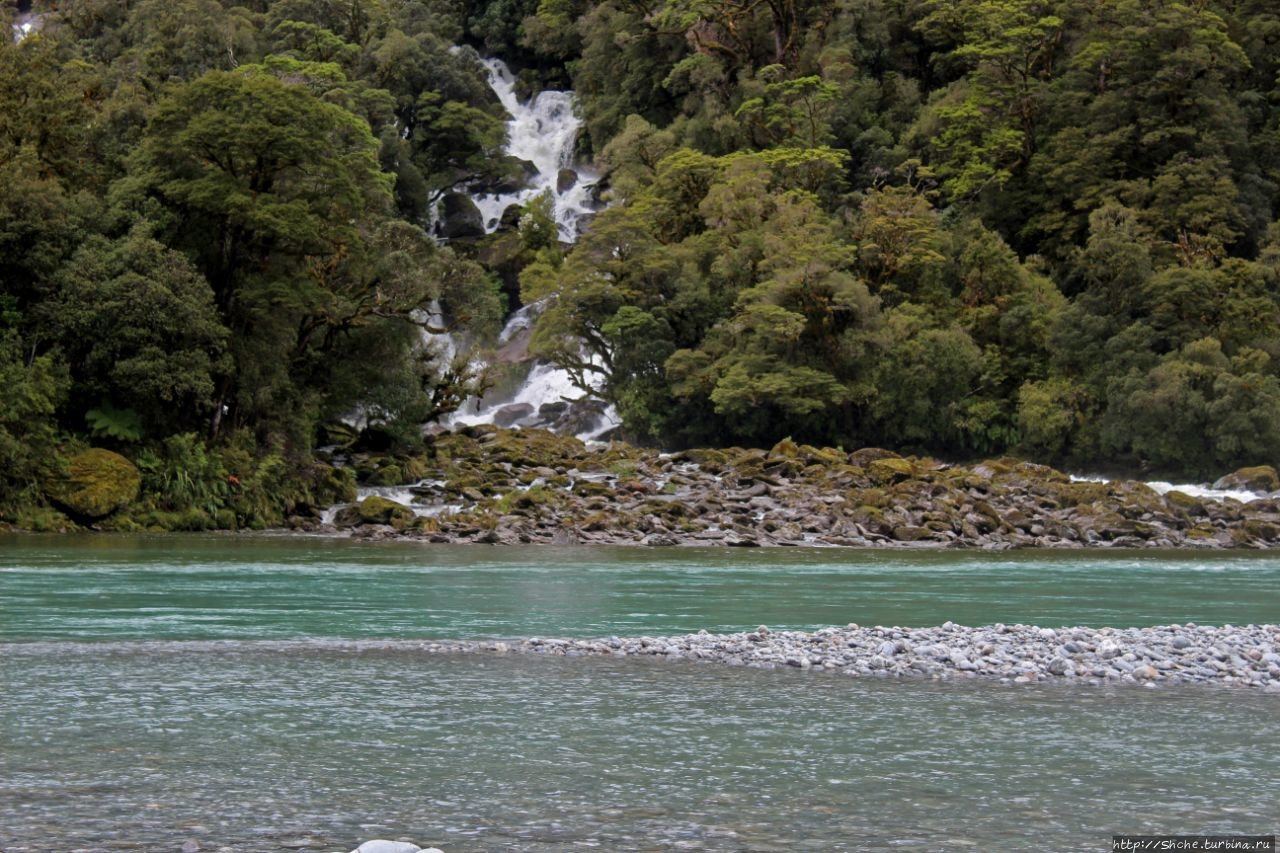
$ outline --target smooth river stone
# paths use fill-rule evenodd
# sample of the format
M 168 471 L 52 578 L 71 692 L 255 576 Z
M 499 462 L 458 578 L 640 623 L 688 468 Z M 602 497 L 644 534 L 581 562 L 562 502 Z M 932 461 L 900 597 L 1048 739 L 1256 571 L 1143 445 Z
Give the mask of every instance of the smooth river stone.
M 423 848 L 413 843 L 374 839 L 363 843 L 350 853 L 444 853 L 435 847 Z

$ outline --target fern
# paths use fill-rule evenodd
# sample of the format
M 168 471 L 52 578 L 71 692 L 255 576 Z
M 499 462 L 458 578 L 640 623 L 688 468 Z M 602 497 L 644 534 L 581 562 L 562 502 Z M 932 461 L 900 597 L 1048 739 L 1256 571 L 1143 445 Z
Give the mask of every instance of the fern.
M 89 410 L 86 415 L 86 420 L 94 437 L 106 437 L 121 441 L 132 442 L 139 441 L 143 436 L 144 432 L 141 420 L 137 413 L 130 409 L 119 410 L 104 402 L 99 408 Z

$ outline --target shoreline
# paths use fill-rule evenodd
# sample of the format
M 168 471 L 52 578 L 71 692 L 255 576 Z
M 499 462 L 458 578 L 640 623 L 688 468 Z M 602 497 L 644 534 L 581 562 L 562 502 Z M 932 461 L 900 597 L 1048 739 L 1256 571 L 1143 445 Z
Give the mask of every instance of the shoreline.
M 1006 549 L 1014 548 L 1280 549 L 1280 490 L 1249 502 L 1196 496 L 1174 489 L 1163 491 L 1136 480 L 1093 481 L 1074 478 L 1047 466 L 1004 458 L 964 466 L 870 447 L 851 452 L 781 442 L 769 450 L 735 448 L 664 453 L 623 444 L 589 447 L 576 439 L 536 430 L 514 431 L 482 426 L 434 436 L 431 457 L 419 460 L 413 479 L 402 476 L 408 467 L 390 459 L 356 455 L 334 462 L 355 467 L 364 486 L 356 501 L 313 514 L 290 516 L 286 528 L 299 532 L 345 534 L 361 539 L 394 538 L 438 543 L 766 547 L 777 546 Z

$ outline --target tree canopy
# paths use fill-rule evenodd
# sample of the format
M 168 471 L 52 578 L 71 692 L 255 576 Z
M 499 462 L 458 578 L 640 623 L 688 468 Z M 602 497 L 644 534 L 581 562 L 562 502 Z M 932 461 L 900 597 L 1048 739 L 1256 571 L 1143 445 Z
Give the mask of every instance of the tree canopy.
M 153 478 L 187 460 L 195 467 L 299 471 L 344 417 L 408 442 L 486 381 L 474 362 L 430 343 L 445 329 L 482 345 L 521 303 L 543 303 L 530 351 L 567 367 L 584 391 L 618 406 L 624 436 L 670 447 L 797 440 L 963 456 L 1015 453 L 1046 462 L 1204 477 L 1236 465 L 1280 462 L 1280 58 L 1280 16 L 1265 2 L 958 0 L 808 2 L 804 0 L 264 0 L 98 0 L 41 6 L 41 28 L 0 49 L 0 372 L 14 392 L 0 406 L 1 513 L 30 497 L 46 462 L 94 440 L 151 460 Z M 523 97 L 549 87 L 573 87 L 585 130 L 577 151 L 599 168 L 602 208 L 575 246 L 558 244 L 543 198 L 509 219 L 506 233 L 441 243 L 431 236 L 441 201 L 517 183 L 526 166 L 505 154 L 505 117 L 479 59 L 493 54 L 513 64 Z

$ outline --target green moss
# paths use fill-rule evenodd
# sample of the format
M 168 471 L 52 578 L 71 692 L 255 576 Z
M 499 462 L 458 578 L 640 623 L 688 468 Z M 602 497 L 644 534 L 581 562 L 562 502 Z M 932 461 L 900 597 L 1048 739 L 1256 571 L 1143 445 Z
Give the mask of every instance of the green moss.
M 1220 489 L 1241 489 L 1265 492 L 1280 490 L 1280 476 L 1272 466 L 1265 465 L 1242 468 L 1218 480 L 1213 487 Z
M 1256 519 L 1246 519 L 1242 524 L 1243 531 L 1253 538 L 1269 542 L 1280 540 L 1280 527 L 1273 523 Z
M 56 509 L 49 507 L 25 507 L 20 510 L 15 520 L 15 526 L 20 529 L 29 530 L 35 532 L 65 532 L 75 530 L 79 527 L 64 514 Z
M 1173 510 L 1196 516 L 1204 516 L 1206 512 L 1202 501 L 1192 496 L 1176 490 L 1171 490 L 1164 495 L 1165 502 Z
M 376 469 L 367 476 L 366 483 L 371 486 L 381 487 L 402 485 L 408 481 L 400 466 L 392 462 L 387 462 Z
M 46 490 L 49 497 L 73 515 L 94 519 L 105 517 L 125 506 L 137 498 L 141 483 L 141 474 L 134 464 L 119 454 L 100 448 L 92 448 L 68 459 L 65 473 L 49 484 Z
M 899 458 L 890 458 L 876 459 L 869 462 L 866 467 L 868 472 L 874 481 L 882 485 L 887 485 L 901 482 L 915 476 L 916 467 L 910 459 Z
M 388 524 L 399 530 L 405 529 L 414 523 L 416 516 L 411 510 L 392 500 L 378 496 L 371 496 L 360 502 L 355 508 L 361 523 Z
M 200 509 L 192 508 L 179 511 L 169 511 L 157 510 L 146 513 L 136 519 L 122 519 L 122 525 L 110 528 L 125 531 L 136 529 L 139 524 L 148 530 L 168 532 L 173 531 L 203 531 L 215 529 L 217 525 L 215 517 Z

